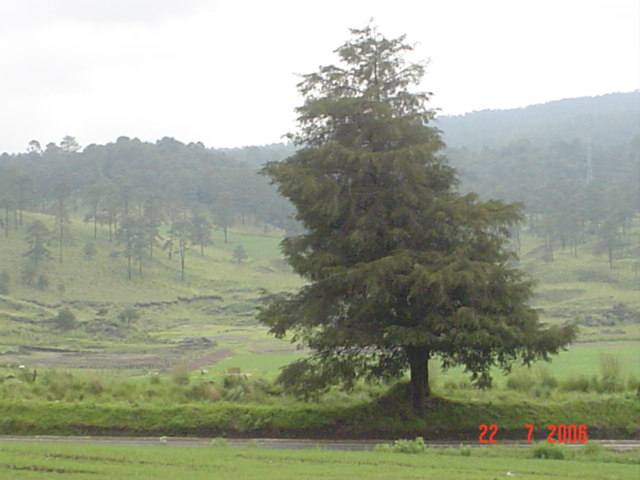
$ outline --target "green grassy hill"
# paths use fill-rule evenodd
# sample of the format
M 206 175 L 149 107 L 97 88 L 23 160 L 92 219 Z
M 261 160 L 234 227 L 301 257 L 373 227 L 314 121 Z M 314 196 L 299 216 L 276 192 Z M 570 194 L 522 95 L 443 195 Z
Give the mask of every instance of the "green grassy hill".
M 205 248 L 204 257 L 195 245 L 187 253 L 185 281 L 180 281 L 179 259 L 157 248 L 153 259 L 144 260 L 142 274 L 135 270 L 131 280 L 127 280 L 127 263 L 122 246 L 109 242 L 107 229 L 98 230 L 98 238 L 94 242 L 92 227 L 74 218 L 70 225 L 70 239 L 63 247 L 64 263 L 51 259 L 42 270 L 48 281 L 46 288 L 24 285 L 20 278 L 26 247 L 24 238 L 26 225 L 39 218 L 51 227 L 53 220 L 45 215 L 26 214 L 23 227 L 9 230 L 9 236 L 0 240 L 0 271 L 9 272 L 9 294 L 0 295 L 0 363 L 23 363 L 39 367 L 54 366 L 70 368 L 115 369 L 134 374 L 150 371 L 165 371 L 182 363 L 193 369 L 211 368 L 218 372 L 234 367 L 272 377 L 280 366 L 302 354 L 287 342 L 274 339 L 255 320 L 255 311 L 262 289 L 273 291 L 293 289 L 302 284 L 284 262 L 278 248 L 281 232 L 246 226 L 231 230 L 226 244 L 220 231 L 214 233 L 214 245 Z M 583 342 L 607 342 L 596 344 L 598 352 L 622 352 L 614 342 L 623 341 L 630 349 L 623 361 L 633 374 L 639 365 L 633 351 L 640 340 L 640 306 L 638 261 L 640 257 L 640 229 L 636 223 L 628 243 L 618 250 L 611 270 L 606 255 L 599 254 L 596 238 L 587 238 L 575 257 L 568 251 L 556 250 L 553 262 L 544 262 L 539 238 L 522 233 L 520 252 L 521 266 L 539 281 L 534 305 L 542 309 L 542 320 L 550 322 L 577 322 L 581 328 L 579 343 L 572 350 L 595 349 Z M 67 308 L 76 316 L 76 323 L 68 329 L 58 327 L 54 319 L 62 308 Z M 231 255 L 238 244 L 248 252 L 248 259 L 239 264 Z M 133 308 L 139 317 L 128 323 L 120 318 L 126 308 Z M 88 242 L 97 245 L 97 254 L 92 258 L 85 257 L 84 248 Z M 589 368 L 598 368 L 594 359 Z
M 293 346 L 268 336 L 265 329 L 256 325 L 253 317 L 263 288 L 273 291 L 294 288 L 302 283 L 283 261 L 279 252 L 279 232 L 273 228 L 268 234 L 248 227 L 229 232 L 227 244 L 221 232 L 214 232 L 214 244 L 205 248 L 203 256 L 195 245 L 187 252 L 185 281 L 180 281 L 180 262 L 175 254 L 171 260 L 165 252 L 157 248 L 153 259 L 145 259 L 141 275 L 136 268 L 130 281 L 127 277 L 127 263 L 123 246 L 108 242 L 107 230 L 98 232 L 98 239 L 94 241 L 91 226 L 73 219 L 70 226 L 70 239 L 63 247 L 64 261 L 50 260 L 40 271 L 49 281 L 45 289 L 26 285 L 21 280 L 26 244 L 24 239 L 26 226 L 36 218 L 51 226 L 52 219 L 42 215 L 25 215 L 24 226 L 10 231 L 0 244 L 0 270 L 10 273 L 9 292 L 0 298 L 0 359 L 45 366 L 124 368 L 164 369 L 181 362 L 202 366 L 234 353 L 245 354 L 265 352 L 292 353 Z M 66 330 L 57 328 L 53 319 L 62 308 L 67 308 L 77 317 L 75 326 Z M 118 318 L 126 308 L 134 308 L 139 317 L 129 324 Z M 242 245 L 249 257 L 238 263 L 232 254 L 237 245 Z M 91 258 L 85 257 L 84 248 L 88 242 L 97 245 L 97 253 Z M 106 358 L 107 354 L 119 354 L 113 359 Z M 51 252 L 56 256 L 56 246 Z
M 615 340 L 640 340 L 640 219 L 636 219 L 635 226 L 628 240 L 622 243 L 614 253 L 613 268 L 609 265 L 607 253 L 601 251 L 597 237 L 586 235 L 585 242 L 578 247 L 577 256 L 568 249 L 555 248 L 553 261 L 544 261 L 543 248 L 540 238 L 525 234 L 521 238 L 520 260 L 522 268 L 538 281 L 534 305 L 542 310 L 542 318 L 549 322 L 576 322 L 580 327 L 580 341 Z

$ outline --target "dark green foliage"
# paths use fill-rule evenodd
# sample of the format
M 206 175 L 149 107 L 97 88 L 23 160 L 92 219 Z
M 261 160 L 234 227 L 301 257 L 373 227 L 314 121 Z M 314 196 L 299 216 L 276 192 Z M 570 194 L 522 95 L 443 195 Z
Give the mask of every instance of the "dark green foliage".
M 51 233 L 41 220 L 36 220 L 27 227 L 26 238 L 28 249 L 23 255 L 25 257 L 36 267 L 44 261 L 52 258 L 49 247 L 51 239 Z
M 75 153 L 80 151 L 81 147 L 74 136 L 67 135 L 63 137 L 60 143 L 60 147 L 64 152 L 71 153 Z
M 204 255 L 204 247 L 213 243 L 211 238 L 212 228 L 211 224 L 205 216 L 201 214 L 197 214 L 191 220 L 190 241 L 195 245 L 200 246 L 201 255 Z
M 246 251 L 242 245 L 238 244 L 235 248 L 232 255 L 233 255 L 234 260 L 236 260 L 239 264 L 248 258 Z
M 54 323 L 55 327 L 61 330 L 69 330 L 73 329 L 76 325 L 76 315 L 67 308 L 63 308 L 65 309 L 60 310 L 57 315 L 54 319 Z
M 322 391 L 338 381 L 349 389 L 359 377 L 375 380 L 397 377 L 410 367 L 415 412 L 424 415 L 424 400 L 429 392 L 427 360 L 439 357 L 444 366 L 463 364 L 479 385 L 490 385 L 489 369 L 495 364 L 507 369 L 515 360 L 527 363 L 558 351 L 575 337 L 574 327 L 543 329 L 534 310 L 527 305 L 533 283 L 512 265 L 513 255 L 506 249 L 511 227 L 520 219 L 519 206 L 495 201 L 481 202 L 473 193 L 465 196 L 458 194 L 456 173 L 439 153 L 442 144 L 438 131 L 425 125 L 434 115 L 425 105 L 430 95 L 409 90 L 423 77 L 424 65 L 407 63 L 402 56 L 411 49 L 402 38 L 386 39 L 370 26 L 353 32 L 353 38 L 337 50 L 343 65 L 322 67 L 318 73 L 306 75 L 299 87 L 306 100 L 298 109 L 299 133 L 291 137 L 304 148 L 285 161 L 267 164 L 263 171 L 277 184 L 280 193 L 292 202 L 307 233 L 283 240 L 282 250 L 295 271 L 310 282 L 297 293 L 267 296 L 259 317 L 277 337 L 292 334 L 293 340 L 306 344 L 314 353 L 283 371 L 282 381 L 307 395 L 313 390 Z
M 134 323 L 138 319 L 140 318 L 140 314 L 135 308 L 131 307 L 127 307 L 118 315 L 118 319 L 123 323 L 128 324 Z

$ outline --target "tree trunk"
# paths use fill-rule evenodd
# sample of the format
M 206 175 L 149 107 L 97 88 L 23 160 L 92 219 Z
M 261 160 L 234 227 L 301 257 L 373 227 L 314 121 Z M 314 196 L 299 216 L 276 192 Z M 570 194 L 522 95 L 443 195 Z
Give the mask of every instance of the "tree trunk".
M 406 354 L 409 362 L 411 378 L 410 383 L 412 398 L 412 404 L 415 414 L 423 418 L 426 413 L 426 407 L 425 400 L 430 394 L 428 371 L 428 361 L 431 353 L 424 347 L 419 347 L 409 346 L 404 348 Z
M 183 249 L 180 253 L 181 257 L 180 259 L 181 263 L 181 281 L 184 281 L 185 267 L 185 257 L 186 251 L 185 253 Z
M 127 240 L 127 251 L 128 271 L 128 279 L 130 280 L 132 279 L 131 264 L 131 247 L 130 240 Z
M 63 263 L 63 239 L 64 233 L 63 224 L 63 220 L 64 219 L 60 218 L 59 233 L 59 263 Z

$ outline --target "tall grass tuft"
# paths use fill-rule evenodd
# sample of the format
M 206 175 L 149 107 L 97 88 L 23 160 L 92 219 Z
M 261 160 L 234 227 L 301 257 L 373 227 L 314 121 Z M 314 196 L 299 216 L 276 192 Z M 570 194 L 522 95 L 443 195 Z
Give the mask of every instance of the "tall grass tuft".
M 537 398 L 541 398 L 548 397 L 552 391 L 558 387 L 558 381 L 551 373 L 548 367 L 544 366 L 538 366 L 535 368 L 528 367 L 515 370 L 507 379 L 506 385 L 508 389 L 523 392 L 529 392 Z
M 612 354 L 600 354 L 599 357 L 600 378 L 599 391 L 610 393 L 623 391 L 625 387 L 622 364 L 619 358 Z
M 184 386 L 189 384 L 190 380 L 190 375 L 189 370 L 187 365 L 183 364 L 179 364 L 174 367 L 171 372 L 171 377 L 174 383 L 178 385 Z
M 412 454 L 423 453 L 426 449 L 426 445 L 422 437 L 416 437 L 414 440 L 402 439 L 397 440 L 391 444 L 382 444 L 374 446 L 374 451 L 379 452 L 407 453 Z

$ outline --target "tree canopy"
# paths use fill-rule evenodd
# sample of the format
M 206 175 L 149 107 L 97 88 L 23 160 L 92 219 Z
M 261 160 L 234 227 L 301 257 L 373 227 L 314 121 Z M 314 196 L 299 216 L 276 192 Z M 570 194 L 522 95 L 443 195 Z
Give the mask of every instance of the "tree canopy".
M 435 113 L 427 107 L 430 93 L 412 91 L 425 74 L 425 64 L 408 62 L 405 57 L 412 49 L 403 36 L 388 40 L 372 25 L 352 31 L 352 38 L 336 50 L 341 64 L 321 67 L 319 72 L 303 76 L 299 89 L 306 101 L 298 110 L 299 131 L 290 137 L 302 148 L 285 161 L 268 163 L 263 171 L 294 206 L 305 233 L 282 241 L 283 253 L 296 272 L 310 282 L 297 292 L 268 295 L 258 317 L 279 337 L 291 334 L 292 340 L 310 347 L 311 355 L 285 368 L 280 380 L 302 393 L 324 390 L 338 381 L 349 388 L 359 377 L 374 380 L 396 378 L 410 368 L 414 410 L 423 415 L 426 397 L 429 393 L 428 360 L 438 358 L 445 366 L 464 365 L 479 383 L 490 383 L 489 369 L 496 364 L 506 369 L 515 361 L 530 362 L 557 352 L 575 337 L 574 327 L 543 328 L 534 309 L 526 304 L 532 293 L 532 281 L 513 266 L 514 255 L 506 248 L 510 227 L 520 220 L 519 205 L 492 201 L 481 202 L 475 194 L 460 195 L 457 174 L 440 152 L 443 146 L 438 130 L 427 125 Z

